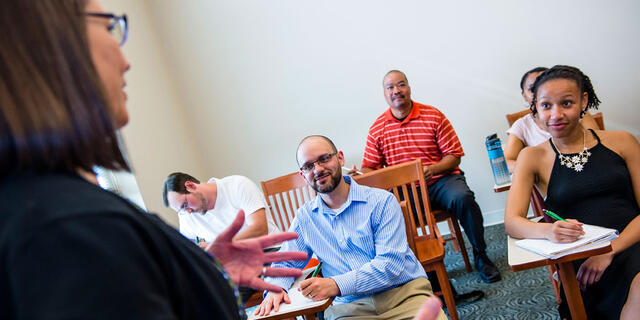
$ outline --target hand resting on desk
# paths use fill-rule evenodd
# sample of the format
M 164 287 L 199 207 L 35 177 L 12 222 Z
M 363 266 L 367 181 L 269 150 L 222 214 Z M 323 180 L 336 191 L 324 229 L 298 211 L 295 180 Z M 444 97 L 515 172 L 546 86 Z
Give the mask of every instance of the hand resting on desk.
M 311 277 L 311 278 L 303 280 L 298 288 L 293 288 L 290 290 L 297 290 L 305 297 L 314 301 L 318 301 L 337 296 L 340 294 L 339 288 L 333 279 L 329 278 Z M 261 304 L 254 314 L 260 316 L 269 315 L 271 311 L 278 312 L 282 302 L 290 304 L 291 300 L 288 294 L 284 292 L 270 292 L 266 295 Z
M 216 239 L 206 250 L 219 261 L 236 285 L 250 287 L 261 290 L 281 292 L 282 288 L 265 282 L 260 276 L 283 277 L 297 277 L 301 276 L 301 270 L 293 268 L 275 268 L 267 267 L 266 272 L 262 274 L 264 263 L 294 260 L 307 260 L 307 254 L 303 252 L 276 252 L 264 253 L 263 249 L 272 245 L 289 240 L 296 239 L 298 235 L 292 232 L 286 232 L 254 238 L 234 241 L 233 238 L 243 225 L 245 216 L 241 209 L 231 225 L 219 235 Z

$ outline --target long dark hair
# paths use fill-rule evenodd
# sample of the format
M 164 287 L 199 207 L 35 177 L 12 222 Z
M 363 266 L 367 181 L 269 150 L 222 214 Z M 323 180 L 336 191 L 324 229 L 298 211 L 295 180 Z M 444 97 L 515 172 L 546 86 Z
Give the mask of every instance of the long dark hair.
M 101 81 L 92 60 L 88 45 L 85 14 L 86 0 L 43 1 L 39 0 L 1 0 L 0 5 L 0 29 L 4 35 L 0 39 L 0 177 L 19 172 L 76 172 L 80 169 L 90 172 L 95 165 L 109 169 L 130 170 L 119 148 L 115 133 L 111 108 Z
M 541 73 L 537 78 L 532 87 L 533 97 L 530 108 L 534 116 L 537 112 L 535 106 L 537 102 L 537 92 L 540 86 L 549 80 L 558 79 L 567 79 L 575 81 L 582 94 L 586 92 L 588 96 L 587 106 L 585 111 L 592 108 L 596 110 L 601 102 L 597 97 L 590 80 L 588 76 L 584 74 L 581 70 L 575 67 L 563 65 L 557 65 Z

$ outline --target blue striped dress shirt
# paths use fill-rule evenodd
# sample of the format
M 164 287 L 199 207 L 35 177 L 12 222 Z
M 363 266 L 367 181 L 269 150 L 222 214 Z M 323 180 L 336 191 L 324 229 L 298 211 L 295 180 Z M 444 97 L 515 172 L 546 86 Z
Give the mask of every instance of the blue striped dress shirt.
M 344 180 L 350 185 L 348 199 L 339 209 L 329 209 L 319 195 L 313 200 L 308 202 L 298 210 L 289 230 L 300 234 L 297 239 L 283 243 L 280 251 L 304 251 L 310 256 L 314 253 L 323 264 L 322 269 L 324 277 L 332 278 L 339 287 L 341 295 L 334 302 L 345 303 L 396 287 L 420 277 L 427 277 L 423 268 L 408 246 L 402 212 L 398 202 L 392 194 L 384 190 L 359 185 L 349 177 L 345 175 Z M 293 278 L 268 278 L 265 280 L 288 290 L 293 282 Z M 284 267 L 303 268 L 307 262 L 303 261 L 289 261 L 273 264 L 272 267 Z

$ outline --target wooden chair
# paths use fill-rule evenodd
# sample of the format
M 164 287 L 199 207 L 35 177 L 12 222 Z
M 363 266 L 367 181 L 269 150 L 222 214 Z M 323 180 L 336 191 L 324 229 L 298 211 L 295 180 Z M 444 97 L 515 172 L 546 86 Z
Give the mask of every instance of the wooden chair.
M 600 130 L 605 130 L 604 122 L 603 120 L 603 116 L 602 112 L 599 112 L 592 115 L 592 116 L 598 126 Z
M 287 231 L 295 215 L 296 210 L 305 203 L 315 197 L 316 192 L 310 188 L 305 180 L 297 171 L 296 172 L 286 175 L 266 181 L 261 182 L 263 192 L 271 213 L 273 220 L 282 231 Z
M 530 113 L 531 113 L 530 109 L 526 109 L 515 113 L 505 115 L 509 124 L 509 126 L 512 126 L 515 121 L 524 116 Z
M 463 260 L 465 264 L 465 268 L 467 272 L 471 272 L 472 269 L 464 241 L 464 240 L 457 217 L 452 212 L 445 210 L 440 209 L 438 210 L 432 210 L 432 214 L 433 214 L 437 223 L 447 221 L 450 232 L 450 236 L 446 238 L 441 235 L 437 225 L 435 227 L 435 231 L 438 238 L 442 241 L 443 245 L 448 241 L 452 241 L 454 247 L 454 251 L 462 253 Z
M 551 218 L 544 214 L 543 211 L 546 207 L 544 203 L 544 200 L 537 188 L 534 186 L 532 191 L 531 198 L 531 205 L 532 211 L 536 217 L 542 217 L 547 222 L 553 222 Z M 559 304 L 562 302 L 561 293 L 561 286 L 560 282 L 553 277 L 553 274 L 557 272 L 558 266 L 554 264 L 552 265 L 548 265 L 547 267 L 557 303 Z
M 442 289 L 440 293 L 444 298 L 446 306 L 452 319 L 458 319 L 454 298 L 447 273 L 444 264 L 444 248 L 443 244 L 436 234 L 435 229 L 436 220 L 432 213 L 428 199 L 426 184 L 422 170 L 421 159 L 412 161 L 388 167 L 353 177 L 356 182 L 363 185 L 392 191 L 395 196 L 404 208 L 405 230 L 407 232 L 408 244 L 426 271 L 435 271 Z M 414 201 L 408 205 L 406 201 L 402 201 L 402 195 L 406 196 L 411 193 L 414 199 L 422 198 L 423 208 L 421 208 L 420 201 Z M 417 191 L 420 186 L 420 195 Z

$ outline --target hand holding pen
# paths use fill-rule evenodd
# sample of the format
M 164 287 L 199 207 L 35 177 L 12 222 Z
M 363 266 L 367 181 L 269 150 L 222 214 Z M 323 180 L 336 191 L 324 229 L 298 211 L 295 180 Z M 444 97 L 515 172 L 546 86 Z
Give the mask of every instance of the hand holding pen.
M 584 233 L 582 226 L 584 224 L 574 219 L 563 219 L 558 215 L 548 210 L 543 210 L 545 214 L 552 218 L 557 220 L 553 223 L 547 238 L 551 241 L 559 243 L 568 243 L 573 242 L 579 239 Z

